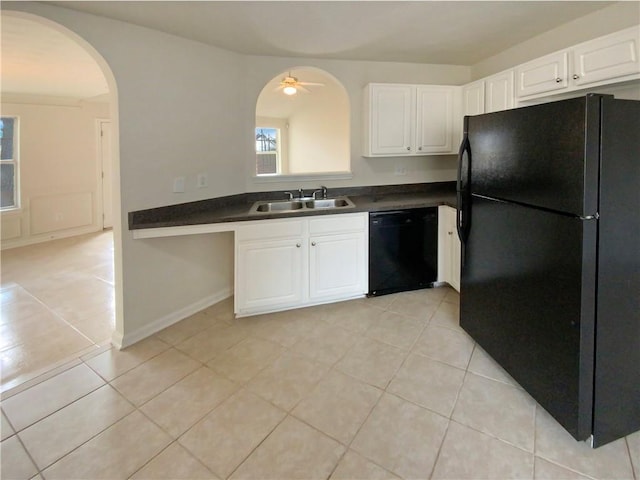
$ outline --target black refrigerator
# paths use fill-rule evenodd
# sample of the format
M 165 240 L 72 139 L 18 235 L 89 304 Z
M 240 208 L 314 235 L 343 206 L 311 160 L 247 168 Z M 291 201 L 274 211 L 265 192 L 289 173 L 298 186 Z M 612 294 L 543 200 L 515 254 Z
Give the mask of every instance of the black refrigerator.
M 640 429 L 640 101 L 620 100 L 608 95 L 589 94 L 583 97 L 464 118 L 464 139 L 460 148 L 458 183 L 458 231 L 462 244 L 460 324 L 517 382 L 577 440 L 590 439 L 595 448 Z

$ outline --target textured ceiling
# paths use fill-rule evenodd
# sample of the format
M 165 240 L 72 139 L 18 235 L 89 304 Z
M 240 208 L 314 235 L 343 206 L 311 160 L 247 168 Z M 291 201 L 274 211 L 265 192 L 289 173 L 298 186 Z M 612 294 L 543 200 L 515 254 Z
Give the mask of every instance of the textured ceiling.
M 185 2 L 127 1 L 55 1 L 49 2 L 69 8 L 112 18 L 167 32 L 245 54 L 364 60 L 471 65 L 536 35 L 611 4 L 611 2 L 533 1 L 462 2 L 450 1 L 282 1 L 278 2 L 258 1 L 189 1 Z
M 50 3 L 71 9 L 124 21 L 191 39 L 243 54 L 360 60 L 472 65 L 527 39 L 611 4 L 611 2 L 535 1 L 472 2 L 438 1 L 383 2 L 355 1 L 286 1 L 282 2 L 216 1 L 136 1 L 55 1 Z M 106 93 L 107 86 L 101 72 L 85 52 L 62 34 L 34 22 L 2 14 L 2 91 L 88 98 Z

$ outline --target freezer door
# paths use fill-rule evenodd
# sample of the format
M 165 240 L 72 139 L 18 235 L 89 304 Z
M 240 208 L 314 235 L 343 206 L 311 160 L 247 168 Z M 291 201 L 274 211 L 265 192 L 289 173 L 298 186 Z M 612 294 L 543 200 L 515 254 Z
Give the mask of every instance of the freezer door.
M 598 171 L 599 165 L 599 116 L 601 96 L 587 96 L 579 98 L 470 117 L 468 121 L 468 138 L 472 161 L 469 183 L 472 193 L 580 216 L 593 215 L 597 210 Z
M 577 439 L 585 439 L 591 434 L 594 339 L 596 220 L 585 221 L 572 217 L 472 196 L 471 224 L 462 271 L 460 325 L 560 423 Z

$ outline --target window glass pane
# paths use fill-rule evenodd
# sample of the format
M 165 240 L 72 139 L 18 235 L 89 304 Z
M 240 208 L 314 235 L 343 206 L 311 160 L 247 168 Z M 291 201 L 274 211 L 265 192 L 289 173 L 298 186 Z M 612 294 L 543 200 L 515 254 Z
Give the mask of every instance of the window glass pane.
M 277 174 L 277 155 L 274 153 L 266 153 L 264 154 L 257 154 L 256 167 L 256 172 L 258 175 L 273 174 Z
M 0 208 L 13 207 L 15 206 L 15 165 L 11 163 L 0 164 Z
M 271 128 L 264 128 L 260 127 L 256 129 L 256 152 L 277 152 L 277 129 Z
M 9 159 L 13 159 L 13 147 L 14 118 L 2 117 L 0 120 L 0 159 L 5 160 Z

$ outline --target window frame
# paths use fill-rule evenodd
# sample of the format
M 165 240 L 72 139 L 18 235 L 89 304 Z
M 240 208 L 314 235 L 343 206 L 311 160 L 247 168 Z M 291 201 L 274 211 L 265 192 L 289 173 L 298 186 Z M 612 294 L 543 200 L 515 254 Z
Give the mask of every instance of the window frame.
M 276 134 L 276 151 L 260 151 L 256 148 L 255 155 L 256 153 L 255 175 L 260 178 L 272 176 L 281 175 L 282 167 L 282 156 L 281 147 L 282 135 L 280 127 L 266 126 L 256 126 L 254 132 L 255 140 L 257 144 L 257 140 L 258 130 L 275 130 Z M 276 156 L 276 171 L 272 173 L 258 173 L 257 158 L 258 155 L 272 155 L 274 152 Z
M 20 210 L 21 207 L 20 182 L 20 117 L 16 115 L 1 115 L 0 119 L 14 119 L 13 132 L 13 136 L 12 140 L 13 144 L 13 158 L 9 159 L 0 159 L 0 165 L 14 165 L 13 180 L 13 205 L 4 207 L 0 206 L 0 212 L 5 213 Z

